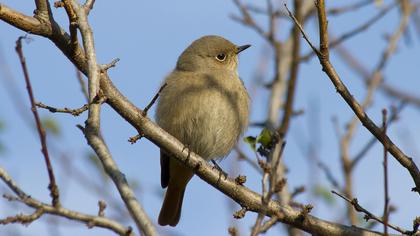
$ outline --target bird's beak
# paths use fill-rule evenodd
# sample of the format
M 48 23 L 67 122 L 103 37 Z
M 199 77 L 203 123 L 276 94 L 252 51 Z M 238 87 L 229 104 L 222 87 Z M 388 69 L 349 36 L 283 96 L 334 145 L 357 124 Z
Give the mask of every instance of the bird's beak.
M 243 51 L 250 47 L 252 45 L 246 44 L 248 45 L 238 46 L 237 48 L 237 52 L 236 53 L 238 54 Z

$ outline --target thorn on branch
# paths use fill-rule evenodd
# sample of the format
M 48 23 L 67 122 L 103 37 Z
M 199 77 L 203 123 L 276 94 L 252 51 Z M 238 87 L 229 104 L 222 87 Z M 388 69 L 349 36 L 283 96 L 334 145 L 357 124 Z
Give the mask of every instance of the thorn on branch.
M 233 217 L 236 219 L 242 219 L 245 215 L 247 211 L 247 208 L 246 207 L 242 207 L 241 209 L 233 214 Z
M 145 136 L 142 134 L 138 134 L 134 136 L 129 138 L 128 141 L 129 142 L 132 144 L 136 143 L 137 141 L 143 137 Z

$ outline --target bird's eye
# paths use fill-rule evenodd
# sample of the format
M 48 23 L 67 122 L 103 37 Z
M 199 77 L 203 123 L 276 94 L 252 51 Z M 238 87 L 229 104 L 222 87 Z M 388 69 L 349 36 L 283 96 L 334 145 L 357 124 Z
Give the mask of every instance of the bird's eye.
M 216 58 L 218 61 L 224 61 L 226 59 L 226 55 L 222 53 L 221 53 L 217 55 Z

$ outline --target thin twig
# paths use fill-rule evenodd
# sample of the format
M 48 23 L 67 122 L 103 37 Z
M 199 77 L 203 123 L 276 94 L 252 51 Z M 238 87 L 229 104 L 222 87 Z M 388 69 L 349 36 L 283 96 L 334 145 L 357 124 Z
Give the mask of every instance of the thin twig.
M 115 67 L 116 65 L 120 60 L 119 58 L 114 58 L 116 59 L 113 59 L 110 63 L 106 64 L 100 66 L 101 72 L 105 72 L 109 69 Z
M 245 5 L 239 0 L 233 0 L 234 4 L 238 7 L 241 13 L 242 17 L 240 17 L 233 15 L 230 17 L 234 20 L 250 27 L 255 30 L 258 34 L 263 35 L 267 38 L 268 34 L 264 31 L 262 27 L 256 23 L 256 22 L 252 17 L 248 11 Z
M 22 214 L 18 214 L 14 216 L 10 216 L 5 218 L 6 219 L 0 219 L 0 224 L 7 225 L 5 224 L 16 223 L 20 223 L 23 225 L 28 225 L 38 219 L 44 214 L 44 210 L 42 208 L 38 208 L 34 213 L 27 215 Z
M 103 217 L 85 214 L 67 209 L 60 206 L 54 206 L 47 204 L 41 202 L 33 198 L 20 189 L 17 184 L 7 172 L 0 166 L 0 178 L 17 196 L 17 197 L 6 195 L 2 195 L 10 201 L 16 201 L 21 202 L 26 205 L 32 208 L 36 209 L 35 213 L 28 215 L 22 215 L 20 214 L 13 217 L 9 217 L 0 221 L 0 223 L 13 223 L 17 222 L 27 224 L 35 220 L 44 214 L 48 214 L 55 215 L 72 220 L 86 223 L 87 225 L 89 222 L 92 227 L 94 226 L 109 229 L 121 236 L 135 236 L 130 227 L 125 227 L 113 220 Z
M 382 143 L 387 142 L 388 144 L 388 150 L 401 165 L 405 167 L 412 177 L 416 187 L 411 190 L 416 191 L 420 196 L 420 172 L 417 166 L 414 162 L 413 159 L 404 154 L 391 140 L 388 136 L 383 136 L 381 130 L 369 117 L 362 108 L 360 104 L 354 98 L 342 81 L 329 60 L 328 38 L 327 25 L 327 21 L 325 13 L 325 6 L 323 0 L 318 0 L 317 4 L 320 38 L 320 50 L 314 47 L 301 26 L 299 27 L 305 39 L 310 46 L 316 53 L 324 71 L 334 85 L 337 91 L 342 97 L 357 116 L 365 127 Z M 293 16 L 289 11 L 296 24 L 300 25 Z
M 255 170 L 259 173 L 262 174 L 262 170 L 261 169 L 256 162 L 256 161 L 251 160 L 237 145 L 234 149 L 237 153 L 237 159 L 242 160 L 240 161 L 245 161 L 247 163 Z
M 295 25 L 293 29 L 293 37 L 292 58 L 291 67 L 287 87 L 286 104 L 285 102 L 283 117 L 280 125 L 278 129 L 278 133 L 284 138 L 286 134 L 290 125 L 290 120 L 292 116 L 294 108 L 293 107 L 296 89 L 296 83 L 298 76 L 300 61 L 299 63 L 300 51 L 300 32 L 299 27 Z M 298 0 L 294 2 L 294 6 L 295 14 L 297 21 L 301 22 L 303 19 L 303 15 L 301 10 L 302 6 L 302 1 Z
M 128 143 L 129 142 L 132 144 L 136 143 L 137 141 L 143 137 L 144 136 L 140 134 L 136 134 L 138 135 L 133 136 L 128 139 Z
M 357 198 L 350 199 L 345 196 L 344 195 L 333 190 L 331 192 L 336 195 L 340 197 L 352 205 L 357 212 L 361 212 L 365 214 L 364 219 L 367 221 L 371 219 L 376 221 L 382 224 L 384 224 L 384 222 L 382 218 L 376 216 L 361 206 L 358 202 Z M 388 226 L 393 229 L 403 234 L 408 234 L 410 231 L 394 225 L 388 223 Z
M 343 43 L 345 41 L 351 38 L 368 29 L 377 22 L 381 19 L 392 9 L 397 5 L 397 2 L 394 2 L 383 8 L 375 15 L 364 23 L 357 27 L 345 33 L 344 33 L 336 38 L 335 39 L 334 37 L 329 46 L 329 48 L 334 48 L 339 45 Z M 315 53 L 314 51 L 311 51 L 306 54 L 299 59 L 302 61 L 306 61 L 310 59 Z
M 352 160 L 351 164 L 351 168 L 355 168 L 355 167 L 366 154 L 373 146 L 378 140 L 374 137 L 372 137 L 360 151 L 355 156 Z M 391 114 L 388 122 L 388 126 L 395 122 L 397 120 L 398 120 L 399 115 L 402 110 L 402 109 L 408 104 L 404 102 L 394 109 L 391 109 Z
M 47 145 L 45 129 L 43 127 L 37 111 L 36 104 L 31 84 L 28 71 L 26 65 L 26 60 L 23 54 L 22 46 L 22 42 L 21 42 L 24 37 L 20 36 L 16 42 L 16 46 L 15 48 L 20 60 L 23 72 L 30 101 L 31 105 L 31 109 L 35 119 L 36 125 L 40 140 L 41 144 L 41 151 L 43 154 L 48 174 L 49 178 L 49 182 L 48 188 L 50 191 L 50 195 L 52 198 L 52 205 L 56 207 L 60 205 L 59 192 L 58 186 L 57 186 L 53 170 L 49 156 Z
M 36 103 L 35 105 L 38 107 L 46 109 L 53 113 L 57 113 L 55 112 L 62 113 L 68 113 L 74 116 L 78 116 L 82 113 L 88 109 L 88 104 L 86 104 L 79 108 L 75 109 L 70 109 L 65 107 L 63 108 L 57 108 L 46 105 L 40 102 Z
M 148 110 L 152 107 L 160 95 L 160 94 L 167 85 L 165 82 L 160 88 L 158 92 L 155 95 L 150 102 L 144 109 L 142 114 L 143 116 L 147 116 L 147 114 Z
M 288 8 L 286 3 L 284 5 L 289 15 L 294 21 L 295 23 L 298 27 L 304 38 L 311 48 L 316 54 L 316 55 L 320 55 L 320 51 L 315 47 L 309 39 L 306 33 L 303 29 L 302 25 L 300 23 Z
M 388 226 L 389 208 L 389 204 L 390 198 L 389 200 L 388 183 L 388 155 L 387 157 L 388 151 L 387 144 L 386 142 L 382 145 L 384 146 L 383 153 L 384 159 L 383 163 L 384 173 L 384 205 L 383 216 L 384 224 L 383 222 L 384 228 L 384 236 L 388 236 Z M 383 109 L 382 113 L 383 119 L 382 123 L 383 133 L 385 136 L 387 133 L 387 128 L 388 124 L 387 117 L 387 110 Z
M 340 15 L 347 12 L 357 10 L 363 7 L 373 3 L 375 1 L 369 0 L 361 0 L 361 1 L 353 3 L 351 3 L 348 5 L 343 6 L 341 7 L 331 8 L 327 10 L 327 15 Z
M 76 73 L 76 77 L 80 85 L 81 90 L 87 102 L 88 102 L 89 99 L 88 98 L 89 94 L 88 96 L 88 90 L 87 92 L 85 81 L 84 81 L 82 72 L 76 68 L 75 67 Z

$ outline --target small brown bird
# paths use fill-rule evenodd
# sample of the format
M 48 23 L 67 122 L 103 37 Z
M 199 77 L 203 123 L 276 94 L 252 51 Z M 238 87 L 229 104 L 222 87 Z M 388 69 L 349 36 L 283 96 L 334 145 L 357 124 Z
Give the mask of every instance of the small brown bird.
M 249 97 L 243 83 L 240 79 L 237 72 L 238 54 L 251 45 L 238 46 L 219 36 L 204 36 L 191 44 L 181 55 L 178 59 L 175 70 L 165 79 L 166 86 L 161 93 L 156 114 L 157 123 L 165 130 L 186 145 L 189 149 L 208 161 L 226 156 L 236 143 L 248 124 L 249 102 Z M 161 149 L 161 184 L 163 188 L 168 187 L 159 216 L 158 223 L 163 226 L 167 225 L 176 226 L 180 218 L 184 193 L 187 184 L 193 176 L 193 172 L 175 159 L 170 157 L 168 152 Z

